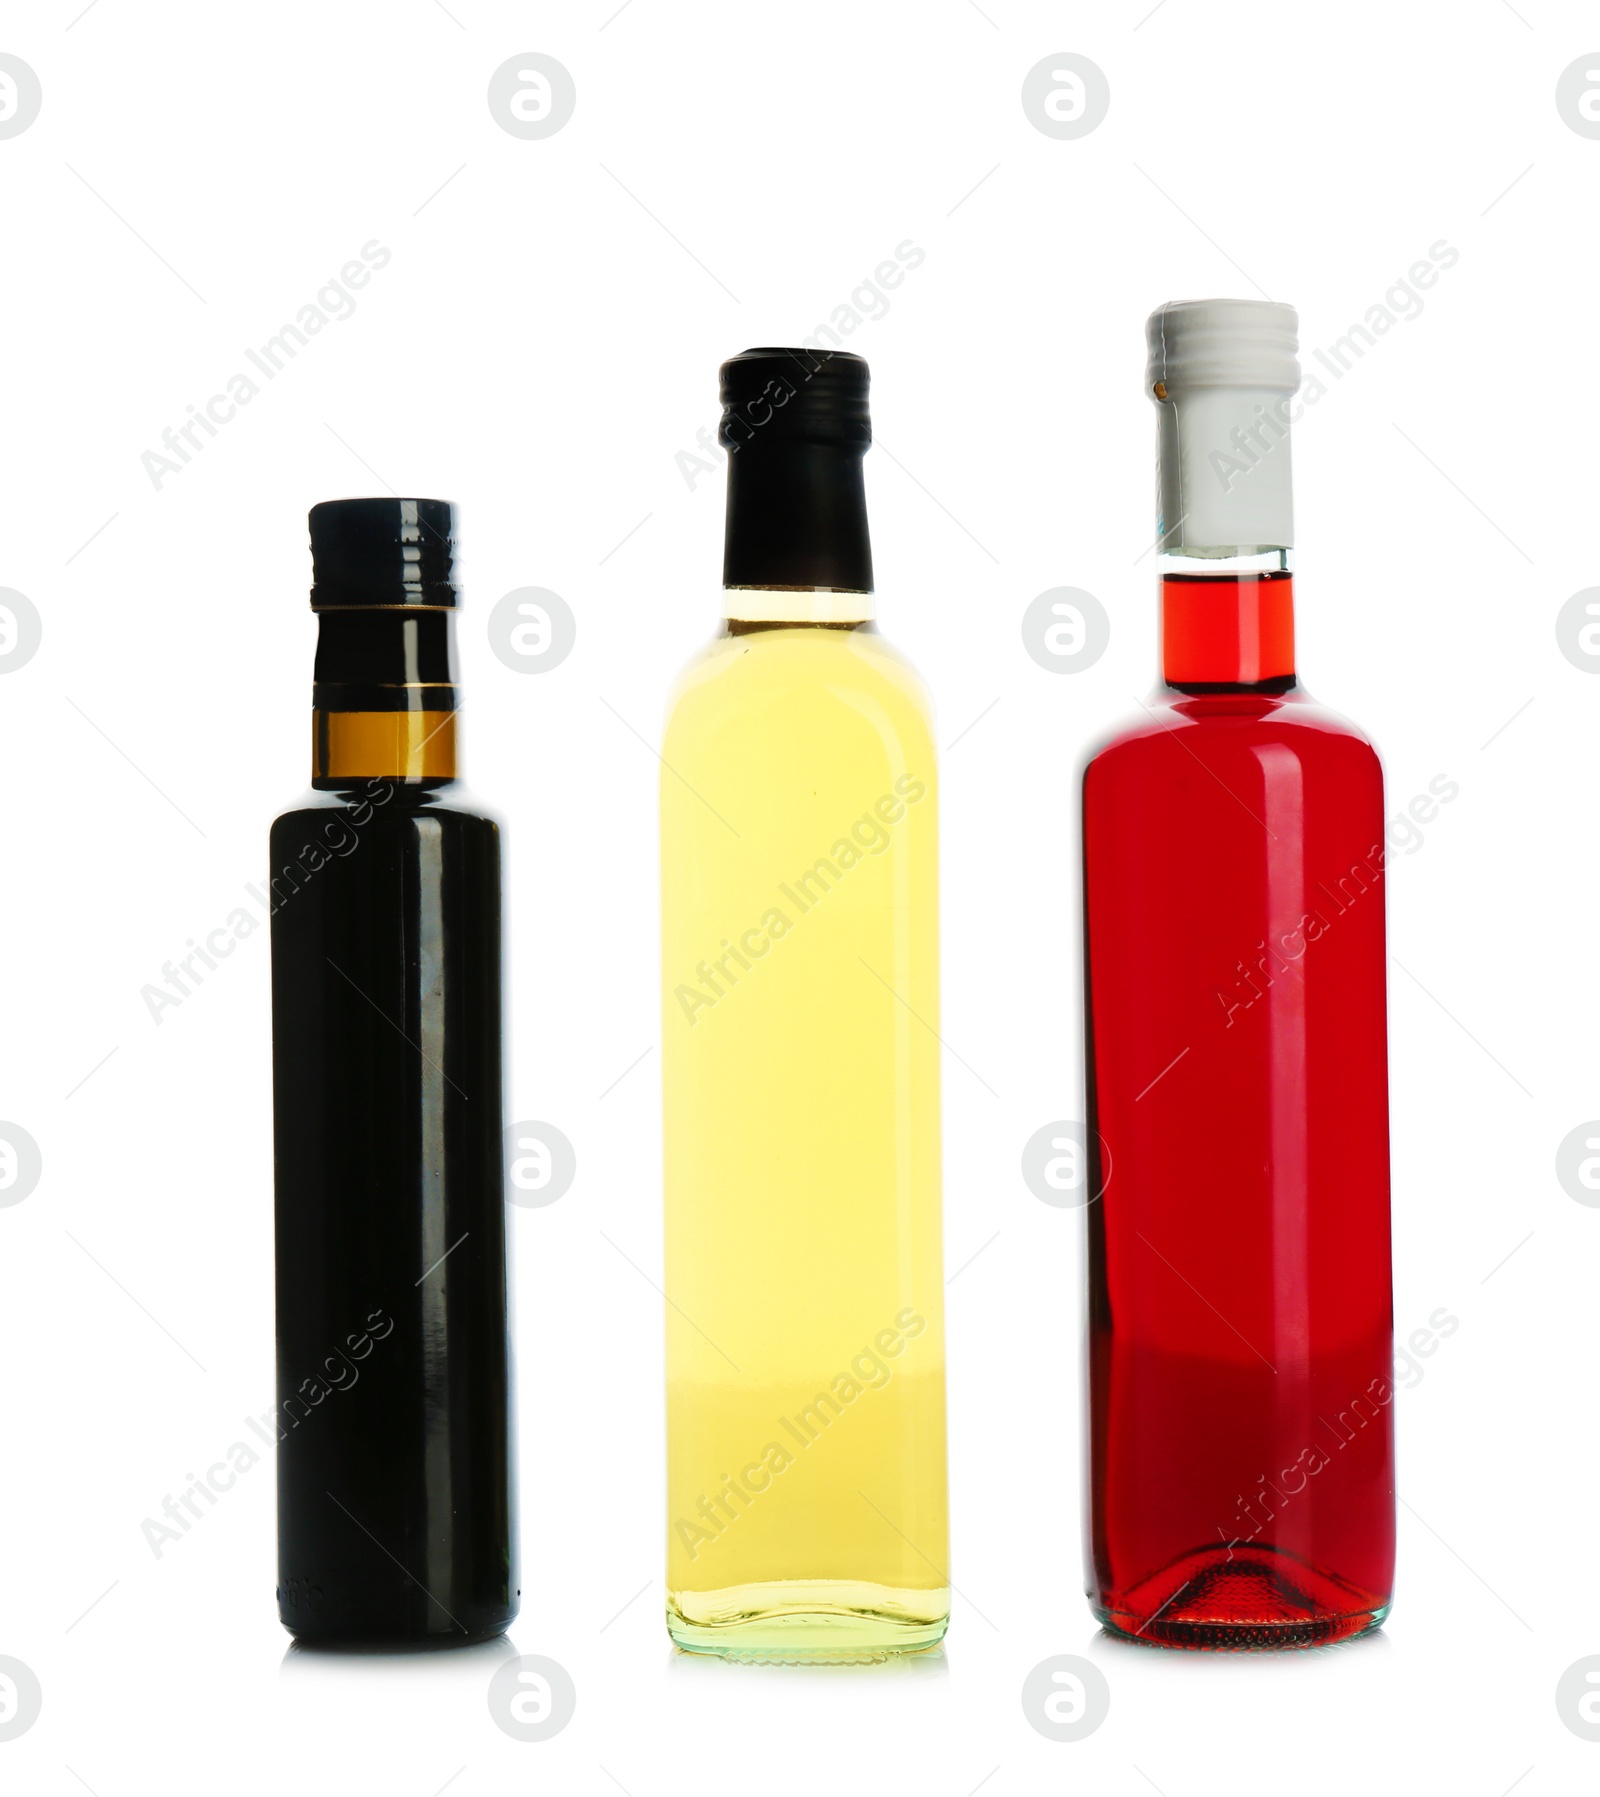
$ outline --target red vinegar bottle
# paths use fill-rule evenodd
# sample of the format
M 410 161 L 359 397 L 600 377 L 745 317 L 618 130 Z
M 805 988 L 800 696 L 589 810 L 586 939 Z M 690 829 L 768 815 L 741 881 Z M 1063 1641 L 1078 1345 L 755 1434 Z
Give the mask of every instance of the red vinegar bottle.
M 1295 677 L 1289 429 L 1299 380 L 1295 311 L 1282 304 L 1232 300 L 1167 304 L 1149 320 L 1149 380 L 1160 418 L 1160 526 L 1163 684 L 1143 715 L 1092 756 L 1084 775 L 1086 1053 L 1089 1141 L 1090 1604 L 1109 1631 L 1141 1641 L 1194 1649 L 1302 1646 L 1341 1640 L 1380 1625 L 1390 1605 L 1394 1549 L 1392 1330 L 1387 1110 L 1383 796 L 1380 762 L 1365 736 L 1305 694 Z

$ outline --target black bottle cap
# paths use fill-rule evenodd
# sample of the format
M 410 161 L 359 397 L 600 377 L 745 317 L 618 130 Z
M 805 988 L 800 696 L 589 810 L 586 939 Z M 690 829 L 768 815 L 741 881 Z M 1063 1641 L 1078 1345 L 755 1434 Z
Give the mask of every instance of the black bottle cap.
M 723 413 L 718 440 L 732 453 L 760 439 L 870 445 L 869 367 L 863 358 L 844 351 L 814 351 L 804 348 L 754 348 L 725 361 L 720 370 Z
M 448 608 L 458 603 L 454 582 L 455 516 L 451 503 L 434 499 L 374 497 L 326 501 L 311 508 L 309 524 L 314 570 L 311 603 L 313 610 L 359 607 Z
M 872 592 L 873 579 L 861 459 L 871 442 L 868 365 L 857 355 L 800 348 L 756 348 L 730 359 L 721 368 L 722 419 L 718 438 L 729 453 L 724 565 L 724 586 Z

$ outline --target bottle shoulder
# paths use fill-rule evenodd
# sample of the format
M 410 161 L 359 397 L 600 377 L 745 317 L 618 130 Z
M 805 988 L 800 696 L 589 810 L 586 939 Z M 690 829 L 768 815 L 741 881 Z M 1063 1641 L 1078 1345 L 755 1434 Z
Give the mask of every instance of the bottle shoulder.
M 1280 695 L 1228 694 L 1189 695 L 1164 687 L 1146 703 L 1141 714 L 1113 728 L 1091 746 L 1082 762 L 1086 781 L 1098 771 L 1142 760 L 1171 740 L 1203 758 L 1252 753 L 1270 744 L 1289 750 L 1306 762 L 1337 759 L 1380 767 L 1377 749 L 1365 732 L 1347 718 L 1299 689 Z
M 276 816 L 271 827 L 274 840 L 282 833 L 304 833 L 346 826 L 357 831 L 411 827 L 420 819 L 431 817 L 450 821 L 454 828 L 479 826 L 498 837 L 504 825 L 498 813 L 484 803 L 459 780 L 428 789 L 376 777 L 339 790 L 308 789 L 294 804 Z
M 797 626 L 716 638 L 696 655 L 678 676 L 667 701 L 666 734 L 669 740 L 685 731 L 773 725 L 785 716 L 819 720 L 828 713 L 855 712 L 876 723 L 883 732 L 933 737 L 932 699 L 918 672 L 895 646 L 875 631 L 850 631 Z

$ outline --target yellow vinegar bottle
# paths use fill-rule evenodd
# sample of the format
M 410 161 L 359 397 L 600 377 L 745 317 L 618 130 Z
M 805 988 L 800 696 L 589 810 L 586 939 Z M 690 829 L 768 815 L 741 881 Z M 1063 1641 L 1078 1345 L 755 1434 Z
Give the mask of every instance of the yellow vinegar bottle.
M 941 1201 L 937 784 L 930 707 L 919 678 L 876 632 L 861 464 L 870 436 L 867 364 L 850 354 L 757 348 L 723 365 L 721 441 L 729 452 L 725 630 L 679 679 L 668 714 L 661 784 L 669 1634 L 681 1649 L 752 1661 L 853 1663 L 927 1649 L 943 1638 L 949 1611 Z

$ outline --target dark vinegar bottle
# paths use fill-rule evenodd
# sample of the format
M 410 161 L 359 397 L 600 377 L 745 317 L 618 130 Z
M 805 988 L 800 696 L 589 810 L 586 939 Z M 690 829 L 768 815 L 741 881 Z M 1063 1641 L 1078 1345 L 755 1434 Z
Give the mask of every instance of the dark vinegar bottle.
M 310 515 L 319 634 L 315 673 L 312 793 L 270 831 L 275 1112 L 279 1600 L 281 1621 L 301 1642 L 450 1643 L 493 1638 L 515 1617 L 518 1594 L 511 1489 L 507 1283 L 502 1145 L 500 844 L 496 822 L 462 802 L 456 783 L 452 507 L 434 500 L 358 499 L 318 505 Z
M 1289 420 L 1299 377 L 1293 309 L 1250 300 L 1165 305 L 1149 320 L 1150 384 L 1160 413 L 1163 684 L 1144 714 L 1089 760 L 1083 790 L 1089 1174 L 1091 1607 L 1112 1632 L 1174 1647 L 1275 1647 L 1336 1641 L 1380 1625 L 1391 1602 L 1394 1526 L 1382 772 L 1374 749 L 1356 729 L 1306 696 L 1295 677 Z

